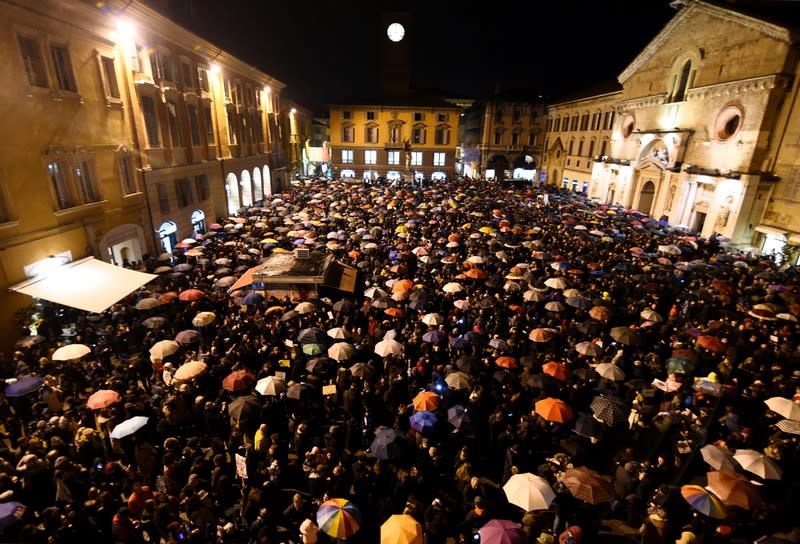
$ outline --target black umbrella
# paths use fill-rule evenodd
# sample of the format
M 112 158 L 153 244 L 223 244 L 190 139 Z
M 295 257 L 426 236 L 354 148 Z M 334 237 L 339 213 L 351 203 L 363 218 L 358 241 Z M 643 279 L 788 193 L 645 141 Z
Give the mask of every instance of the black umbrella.
M 601 395 L 594 398 L 590 405 L 593 414 L 601 421 L 610 426 L 620 425 L 628 421 L 629 409 L 622 400 L 617 397 L 608 395 Z
M 299 311 L 293 310 L 289 310 L 280 317 L 280 321 L 288 321 L 300 315 Z
M 146 328 L 153 329 L 160 329 L 166 327 L 169 323 L 168 319 L 164 317 L 152 317 L 145 319 L 142 323 Z
M 326 331 L 317 327 L 309 327 L 300 331 L 297 338 L 298 342 L 306 344 L 312 343 L 321 344 L 326 344 L 329 338 Z
M 586 413 L 580 413 L 574 425 L 574 432 L 579 435 L 590 438 L 594 437 L 596 438 L 600 436 L 602 432 L 602 424 L 591 415 Z
M 455 366 L 460 370 L 468 374 L 476 374 L 481 369 L 480 363 L 475 357 L 466 355 L 461 355 L 455 362 Z
M 404 434 L 394 429 L 382 426 L 377 429 L 375 433 L 375 437 L 370 446 L 370 450 L 376 458 L 386 461 L 401 458 L 408 449 L 408 439 Z
M 323 374 L 328 371 L 331 367 L 334 359 L 324 356 L 320 357 L 315 357 L 309 360 L 306 364 L 306 370 L 309 372 L 319 374 Z
M 303 398 L 306 398 L 314 393 L 316 389 L 313 385 L 304 382 L 300 382 L 291 385 L 287 390 L 286 395 L 287 397 L 292 399 L 299 400 Z
M 447 413 L 448 415 L 448 422 L 457 429 L 462 430 L 467 430 L 472 424 L 469 408 L 462 405 L 454 405 L 448 409 Z
M 355 311 L 357 307 L 354 302 L 347 299 L 343 299 L 334 303 L 332 307 L 334 311 L 338 312 L 347 313 L 351 313 Z
M 594 336 L 598 335 L 605 328 L 604 324 L 600 321 L 594 319 L 590 319 L 578 324 L 576 327 L 579 331 L 585 335 Z
M 259 418 L 261 409 L 261 400 L 255 395 L 250 394 L 236 397 L 230 404 L 228 408 L 228 413 L 232 420 L 241 423 L 254 421 Z

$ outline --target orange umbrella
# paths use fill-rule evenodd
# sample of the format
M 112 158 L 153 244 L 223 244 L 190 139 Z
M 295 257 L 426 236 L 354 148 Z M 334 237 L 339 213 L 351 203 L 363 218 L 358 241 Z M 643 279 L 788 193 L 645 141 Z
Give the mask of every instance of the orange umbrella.
M 394 307 L 390 307 L 385 309 L 384 312 L 391 317 L 402 317 L 406 314 L 405 313 L 402 309 Z
M 197 289 L 188 289 L 179 293 L 178 298 L 183 301 L 195 301 L 200 299 L 204 297 L 205 293 Z
M 487 273 L 483 270 L 478 268 L 472 268 L 466 272 L 465 271 L 465 276 L 471 279 L 484 279 L 487 277 Z
M 505 368 L 517 368 L 518 364 L 516 358 L 509 356 L 502 356 L 497 358 L 495 362 L 498 366 Z
M 547 374 L 559 380 L 563 381 L 567 381 L 570 377 L 571 373 L 567 367 L 561 363 L 555 361 L 551 361 L 542 365 L 542 371 Z
M 408 279 L 403 279 L 396 282 L 392 287 L 392 292 L 395 293 L 412 289 L 414 284 L 412 280 Z
M 716 353 L 724 353 L 727 349 L 727 345 L 715 336 L 707 335 L 697 337 L 696 344 Z
M 736 472 L 722 469 L 724 470 L 707 472 L 708 483 L 707 488 L 722 500 L 723 504 L 731 506 L 738 506 L 748 510 L 752 510 L 758 507 L 761 501 L 761 497 L 758 488 L 744 476 Z
M 542 416 L 545 420 L 560 423 L 565 423 L 575 418 L 571 407 L 561 400 L 553 397 L 548 397 L 535 403 L 535 409 L 536 413 Z
M 591 308 L 589 312 L 590 317 L 599 321 L 608 321 L 610 317 L 610 311 L 608 307 L 598 305 Z
M 530 331 L 529 338 L 535 342 L 546 342 L 550 340 L 554 337 L 554 333 L 552 330 L 545 328 L 537 328 Z
M 440 399 L 439 395 L 434 392 L 428 391 L 424 391 L 419 393 L 413 398 L 412 403 L 415 410 L 422 411 L 435 411 L 439 405 Z

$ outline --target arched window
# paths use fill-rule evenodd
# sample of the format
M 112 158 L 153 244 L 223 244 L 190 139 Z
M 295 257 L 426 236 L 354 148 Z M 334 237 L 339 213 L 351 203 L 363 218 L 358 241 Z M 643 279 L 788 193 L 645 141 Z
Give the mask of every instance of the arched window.
M 256 167 L 253 171 L 254 201 L 261 201 L 263 198 L 263 186 L 261 172 L 260 168 Z
M 191 215 L 191 221 L 193 232 L 196 233 L 205 231 L 205 213 L 201 210 L 194 210 Z
M 172 253 L 177 242 L 177 236 L 176 238 L 177 226 L 173 221 L 168 221 L 161 224 L 158 232 L 165 252 Z
M 684 101 L 686 91 L 688 87 L 690 78 L 692 65 L 690 60 L 687 60 L 684 64 L 680 74 L 677 86 L 673 94 L 673 102 Z
M 252 186 L 251 181 L 250 174 L 248 170 L 243 170 L 241 174 L 241 182 L 240 180 L 242 206 L 247 207 L 251 206 L 253 202 L 252 195 Z
M 240 207 L 240 202 L 238 181 L 234 173 L 229 173 L 226 178 L 225 188 L 227 196 L 228 210 L 228 215 L 234 215 Z
M 268 196 L 273 194 L 271 182 L 271 172 L 268 165 L 263 166 L 263 179 L 264 195 Z

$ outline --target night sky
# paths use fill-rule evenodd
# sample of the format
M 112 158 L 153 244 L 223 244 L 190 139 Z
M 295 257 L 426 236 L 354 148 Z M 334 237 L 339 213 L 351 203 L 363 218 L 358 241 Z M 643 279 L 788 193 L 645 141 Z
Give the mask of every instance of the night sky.
M 524 89 L 553 98 L 592 87 L 605 80 L 613 80 L 676 13 L 667 0 L 564 0 L 549 2 L 530 0 L 491 0 L 492 10 L 461 7 L 449 0 L 407 0 L 412 16 L 412 28 L 406 33 L 412 40 L 412 87 L 421 90 L 436 90 L 447 96 L 478 98 L 492 93 L 499 84 L 504 89 Z M 350 98 L 377 95 L 379 80 L 377 43 L 384 30 L 379 14 L 386 0 L 225 0 L 169 0 L 171 19 L 287 84 L 284 95 L 321 114 L 329 103 Z

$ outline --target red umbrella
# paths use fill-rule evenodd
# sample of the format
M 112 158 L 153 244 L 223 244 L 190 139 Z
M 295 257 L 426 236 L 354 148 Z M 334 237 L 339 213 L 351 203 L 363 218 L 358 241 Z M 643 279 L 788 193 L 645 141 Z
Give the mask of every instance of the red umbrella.
M 253 374 L 246 370 L 236 370 L 224 378 L 222 382 L 222 386 L 225 390 L 233 392 L 245 390 L 256 383 L 256 378 Z
M 187 302 L 199 300 L 205 296 L 204 292 L 197 289 L 188 289 L 179 293 L 178 298 L 183 301 L 187 301 Z
M 121 396 L 115 390 L 101 389 L 91 395 L 87 400 L 87 406 L 91 409 L 95 410 L 105 408 L 121 400 Z

